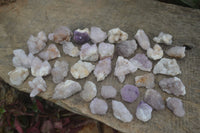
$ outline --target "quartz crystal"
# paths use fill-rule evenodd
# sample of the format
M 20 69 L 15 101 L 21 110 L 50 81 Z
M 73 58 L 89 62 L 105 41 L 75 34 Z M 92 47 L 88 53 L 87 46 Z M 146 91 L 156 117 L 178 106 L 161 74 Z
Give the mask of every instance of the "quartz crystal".
M 146 50 L 150 48 L 150 42 L 148 37 L 144 31 L 145 30 L 139 29 L 136 34 L 135 37 L 135 38 L 141 47 L 142 49 Z
M 56 84 L 55 91 L 52 98 L 55 99 L 64 99 L 69 97 L 80 91 L 82 90 L 80 89 L 82 89 L 80 84 L 77 82 L 71 80 L 67 80 L 64 82 L 62 82 L 57 85 Z
M 150 59 L 157 60 L 162 58 L 163 56 L 163 51 L 161 47 L 157 44 L 155 44 L 152 50 L 152 48 L 147 49 L 147 55 Z
M 175 115 L 179 117 L 183 117 L 185 115 L 185 111 L 183 107 L 183 103 L 182 103 L 181 99 L 173 97 L 169 97 L 166 99 L 167 105 L 167 106 Z
M 118 78 L 121 83 L 124 82 L 125 78 L 125 74 L 126 75 L 130 73 L 134 73 L 137 69 L 137 67 L 128 60 L 122 57 L 123 56 L 118 56 L 116 63 L 114 75 L 117 77 L 118 77 Z
M 135 101 L 139 95 L 139 90 L 136 86 L 128 84 L 126 84 L 121 90 L 120 92 L 121 94 L 122 99 L 127 102 L 131 103 Z
M 74 31 L 73 39 L 76 43 L 81 44 L 88 42 L 90 39 L 89 34 L 89 30 L 90 29 L 86 28 L 82 30 L 80 29 L 78 29 Z
M 151 88 L 151 89 L 155 87 L 154 79 L 154 75 L 151 73 L 147 73 L 149 74 L 145 74 L 140 76 L 136 76 L 135 78 L 135 82 L 136 86 L 141 87 L 146 87 L 147 89 L 150 88 Z
M 116 45 L 117 49 L 118 55 L 125 57 L 128 57 L 132 55 L 133 53 L 134 55 L 134 53 L 137 48 L 137 44 L 135 40 L 127 40 L 129 41 L 124 41 Z
M 112 44 L 102 42 L 102 43 L 99 44 L 98 51 L 100 55 L 100 59 L 105 59 L 103 58 L 111 57 L 112 59 L 114 52 L 114 45 Z
M 97 45 L 95 44 L 91 45 L 87 43 L 81 46 L 80 57 L 81 60 L 92 61 L 97 61 L 99 56 L 98 53 Z
M 182 79 L 177 78 L 179 77 L 174 77 L 172 78 L 166 78 L 162 79 L 159 83 L 159 85 L 161 89 L 169 94 L 173 94 L 177 96 L 182 95 L 183 97 L 186 93 L 185 87 L 181 80 Z
M 95 68 L 94 72 L 93 72 L 95 76 L 97 79 L 97 81 L 101 81 L 105 79 L 111 72 L 112 68 L 111 70 L 111 58 L 106 58 L 104 59 L 99 61 Z
M 117 93 L 116 89 L 112 86 L 102 86 L 101 91 L 102 98 L 103 97 L 106 99 L 111 98 L 115 98 L 117 94 Z
M 181 71 L 178 64 L 177 63 L 175 59 L 162 58 L 154 67 L 153 72 L 155 74 L 160 74 L 158 73 L 162 74 L 174 76 L 182 73 L 181 72 Z
M 75 57 L 79 56 L 80 52 L 78 48 L 79 47 L 73 46 L 75 45 L 71 42 L 70 42 L 62 41 L 64 42 L 60 42 L 60 44 L 63 44 L 63 52 L 68 55 L 72 57 Z
M 136 117 L 140 120 L 144 122 L 146 122 L 151 119 L 151 115 L 152 111 L 153 110 L 151 106 L 150 106 L 146 103 L 142 101 L 141 101 L 137 107 L 136 112 Z
M 8 75 L 9 75 L 11 84 L 16 85 L 18 86 L 22 84 L 27 77 L 28 77 L 29 73 L 28 69 L 23 67 L 16 67 L 14 70 L 9 72 Z
M 171 45 L 172 43 L 172 35 L 161 32 L 160 32 L 158 36 L 159 37 L 154 37 L 153 40 L 157 43 L 163 43 L 167 45 Z
M 51 71 L 52 79 L 54 83 L 61 83 L 59 82 L 63 81 L 63 79 L 67 76 L 69 68 L 68 70 L 68 65 L 69 67 L 68 63 L 65 61 L 56 61 L 54 65 L 54 66 Z
M 95 84 L 91 81 L 86 81 L 86 83 L 84 85 L 83 90 L 80 94 L 80 95 L 84 101 L 85 100 L 87 102 L 91 101 L 97 94 L 97 89 Z
M 133 116 L 132 115 L 123 103 L 119 101 L 113 100 L 112 101 L 112 105 L 113 115 L 118 119 L 124 122 L 131 122 L 133 118 Z
M 75 79 L 81 79 L 86 77 L 94 70 L 95 66 L 95 65 L 90 64 L 92 63 L 87 62 L 83 62 L 80 60 L 72 66 L 70 70 L 70 71 L 72 75 Z
M 168 55 L 172 57 L 181 58 L 185 57 L 185 47 L 180 46 L 177 46 L 173 47 L 167 50 L 166 53 Z
M 45 48 L 47 40 L 46 34 L 42 31 L 38 33 L 37 37 L 35 37 L 32 35 L 30 36 L 28 41 L 27 42 L 28 48 L 30 53 L 35 54 L 39 52 L 43 49 Z
M 30 97 L 34 97 L 39 94 L 39 93 L 43 91 L 43 92 L 46 91 L 46 87 L 47 88 L 45 80 L 41 77 L 37 77 L 33 79 L 33 80 L 28 82 L 28 83 L 32 90 L 30 94 Z
M 128 39 L 128 34 L 120 29 L 119 28 L 115 28 L 108 31 L 108 39 L 109 43 L 118 43 L 122 41 L 124 41 Z
M 160 93 L 153 89 L 147 89 L 144 96 L 144 101 L 150 105 L 152 105 L 150 106 L 157 110 L 163 110 L 165 107 L 165 105 L 162 97 Z
M 105 100 L 97 98 L 95 98 L 91 101 L 90 105 L 90 109 L 93 114 L 105 115 L 108 109 L 108 106 Z
M 57 48 L 55 44 L 50 44 L 46 50 L 41 52 L 40 52 L 38 56 L 44 60 L 49 60 L 54 59 L 58 57 L 61 57 L 60 52 Z
M 102 31 L 99 27 L 91 27 L 90 33 L 90 37 L 93 43 L 99 43 L 104 41 L 107 37 L 107 36 L 106 32 Z

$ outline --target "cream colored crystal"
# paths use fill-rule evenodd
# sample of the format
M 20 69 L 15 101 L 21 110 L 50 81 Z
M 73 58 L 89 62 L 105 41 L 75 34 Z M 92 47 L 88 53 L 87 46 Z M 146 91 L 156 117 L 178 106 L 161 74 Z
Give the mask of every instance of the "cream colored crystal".
M 157 43 L 163 43 L 167 45 L 171 45 L 172 43 L 172 35 L 161 32 L 160 32 L 158 36 L 159 37 L 154 37 L 153 40 Z
M 128 34 L 120 29 L 119 28 L 115 28 L 108 31 L 108 39 L 109 43 L 116 43 L 127 40 L 128 38 Z
M 97 61 L 99 56 L 97 46 L 96 44 L 91 45 L 87 43 L 85 44 L 84 44 L 81 46 L 80 57 L 81 60 L 90 61 Z
M 68 42 L 64 41 L 60 43 L 63 44 L 63 52 L 68 55 L 72 57 L 76 57 L 79 56 L 80 52 L 78 48 L 79 47 L 76 47 L 72 42 Z
M 162 58 L 163 56 L 163 51 L 161 47 L 157 44 L 155 44 L 152 50 L 152 48 L 147 49 L 147 55 L 150 59 L 157 60 Z
M 105 43 L 103 42 L 99 44 L 98 51 L 100 55 L 100 59 L 103 59 L 109 57 L 113 58 L 114 52 L 114 45 L 109 43 Z
M 172 57 L 178 58 L 182 58 L 185 57 L 185 47 L 178 46 L 174 46 L 176 47 L 173 47 L 167 50 L 166 53 L 168 55 Z
M 50 44 L 46 50 L 41 52 L 41 54 L 40 52 L 38 56 L 44 60 L 49 60 L 54 59 L 58 57 L 61 57 L 60 52 L 56 46 L 55 44 Z
M 47 88 L 45 80 L 41 77 L 37 77 L 35 78 L 31 81 L 28 82 L 29 86 L 33 89 L 32 90 L 30 94 L 30 97 L 34 97 L 39 94 L 39 93 L 43 91 L 43 92 L 46 91 L 46 87 Z

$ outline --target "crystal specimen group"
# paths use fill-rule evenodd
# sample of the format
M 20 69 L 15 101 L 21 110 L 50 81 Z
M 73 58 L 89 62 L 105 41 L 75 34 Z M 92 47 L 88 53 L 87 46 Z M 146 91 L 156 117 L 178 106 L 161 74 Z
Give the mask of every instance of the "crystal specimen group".
M 151 73 L 147 73 L 149 74 L 145 74 L 140 76 L 136 76 L 135 78 L 135 82 L 136 86 L 141 87 L 152 88 L 150 89 L 154 88 L 155 85 L 154 80 L 154 75 Z

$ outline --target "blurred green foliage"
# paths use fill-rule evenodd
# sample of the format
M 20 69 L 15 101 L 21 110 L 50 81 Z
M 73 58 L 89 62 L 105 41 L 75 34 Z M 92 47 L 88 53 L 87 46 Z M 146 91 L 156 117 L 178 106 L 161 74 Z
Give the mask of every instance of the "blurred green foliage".
M 200 0 L 180 0 L 180 1 L 189 6 L 193 8 L 200 8 Z

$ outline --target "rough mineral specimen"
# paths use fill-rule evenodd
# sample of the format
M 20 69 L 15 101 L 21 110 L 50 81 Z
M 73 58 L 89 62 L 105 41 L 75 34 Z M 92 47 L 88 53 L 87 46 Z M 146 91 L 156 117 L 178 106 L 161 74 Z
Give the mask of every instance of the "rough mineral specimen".
M 173 47 L 167 50 L 166 53 L 168 55 L 172 57 L 181 58 L 185 57 L 185 47 L 178 46 L 174 46 L 176 47 Z
M 137 48 L 137 44 L 135 40 L 127 40 L 129 41 L 124 41 L 116 45 L 118 46 L 116 46 L 117 48 L 118 55 L 125 57 L 128 57 L 132 55 L 133 53 L 134 55 L 134 53 Z
M 103 58 L 111 57 L 112 59 L 114 52 L 114 45 L 112 44 L 102 42 L 102 43 L 99 44 L 98 51 L 100 55 L 100 59 L 105 59 Z
M 105 115 L 108 109 L 108 106 L 105 100 L 97 98 L 95 98 L 91 101 L 90 105 L 90 109 L 93 114 Z
M 104 41 L 107 37 L 107 36 L 106 32 L 102 31 L 99 27 L 91 27 L 90 33 L 90 37 L 93 43 L 99 43 Z
M 181 80 L 181 79 L 178 78 L 178 77 L 175 77 L 171 78 L 166 78 L 162 79 L 159 83 L 159 85 L 163 91 L 167 92 L 169 94 L 173 94 L 177 96 L 182 95 L 183 97 L 186 93 L 185 87 Z
M 101 91 L 102 98 L 103 97 L 106 99 L 111 98 L 115 98 L 117 94 L 117 93 L 116 89 L 112 86 L 102 86 Z
M 80 52 L 78 48 L 79 47 L 73 46 L 75 45 L 71 42 L 70 42 L 62 41 L 64 42 L 60 42 L 60 44 L 63 44 L 63 52 L 68 55 L 72 57 L 75 57 L 79 56 Z
M 159 37 L 154 37 L 153 40 L 157 43 L 165 43 L 167 45 L 171 45 L 172 43 L 172 35 L 161 32 L 160 32 L 158 36 Z
M 55 99 L 64 99 L 69 97 L 80 91 L 82 90 L 80 89 L 82 89 L 80 84 L 77 82 L 71 80 L 67 80 L 64 82 L 62 82 L 57 85 L 56 84 L 55 91 L 52 98 Z
M 182 103 L 181 99 L 173 97 L 174 98 L 169 97 L 166 99 L 167 105 L 167 106 L 175 115 L 179 117 L 183 117 L 185 115 L 185 111 L 183 107 L 183 103 Z
M 29 73 L 28 69 L 23 67 L 16 67 L 14 70 L 9 72 L 8 75 L 9 75 L 11 84 L 16 85 L 18 86 L 22 84 L 27 77 L 28 77 Z
M 95 44 L 91 45 L 87 43 L 81 46 L 80 57 L 81 60 L 92 61 L 97 61 L 99 56 L 98 53 L 97 45 Z
M 174 76 L 182 73 L 181 72 L 181 71 L 175 59 L 162 58 L 154 67 L 153 72 L 155 74 L 159 74 L 157 73 L 168 75 Z
M 132 58 L 129 60 L 134 66 L 144 71 L 151 71 L 152 67 L 152 62 L 147 58 L 145 54 L 137 53 L 139 54 L 137 54 Z
M 78 29 L 74 31 L 73 39 L 76 43 L 81 44 L 83 44 L 89 41 L 90 39 L 89 34 L 89 30 L 90 29 L 86 28 L 82 30 L 80 29 Z
M 62 26 L 58 28 L 54 31 L 54 32 L 49 34 L 48 36 L 49 40 L 56 42 L 54 43 L 59 43 L 63 41 L 65 41 L 69 42 L 71 38 L 72 34 L 71 30 L 67 27 L 66 26 Z
M 33 76 L 39 76 L 37 77 L 42 76 L 40 77 L 45 76 L 49 74 L 50 74 L 51 69 L 51 65 L 47 62 L 49 61 L 45 61 L 43 62 L 37 57 L 35 57 L 32 62 L 31 65 L 31 72 Z
M 84 88 L 82 92 L 81 91 L 80 96 L 83 97 L 81 98 L 87 102 L 91 101 L 97 94 L 97 89 L 95 84 L 91 81 L 86 81 L 86 83 L 85 83 L 83 88 Z
M 128 84 L 126 84 L 121 90 L 120 92 L 121 94 L 122 99 L 127 102 L 131 103 L 135 101 L 139 95 L 139 90 L 136 86 Z
M 58 57 L 61 57 L 60 52 L 57 48 L 55 44 L 50 44 L 46 50 L 41 52 L 40 52 L 38 56 L 44 60 L 49 60 L 54 59 Z
M 69 66 L 67 62 L 65 61 L 56 61 L 54 65 L 54 68 L 52 68 L 51 73 L 53 78 L 52 79 L 54 83 L 61 83 L 59 82 L 63 81 L 63 79 L 67 76 L 68 72 L 68 66 Z
M 83 62 L 80 60 L 72 66 L 70 70 L 70 71 L 72 75 L 75 79 L 81 79 L 86 77 L 94 70 L 95 66 L 95 65 L 90 64 L 92 63 L 87 62 Z
M 153 110 L 151 106 L 150 106 L 146 103 L 142 101 L 141 101 L 137 107 L 136 113 L 136 117 L 140 120 L 144 122 L 146 122 L 151 119 L 151 115 L 152 111 Z
M 151 73 L 147 73 L 149 74 L 145 74 L 140 76 L 136 76 L 135 78 L 135 82 L 136 86 L 141 87 L 146 87 L 147 89 L 150 88 L 151 88 L 151 89 L 155 87 L 154 79 L 154 75 Z
M 45 32 L 42 31 L 38 33 L 37 37 L 35 37 L 32 35 L 30 36 L 28 41 L 27 42 L 28 48 L 30 53 L 35 54 L 39 52 L 43 49 L 44 49 L 45 45 L 46 47 L 47 38 Z
M 97 81 L 101 81 L 105 79 L 111 72 L 111 58 L 106 58 L 104 59 L 99 61 L 95 68 L 94 72 L 93 72 L 95 76 L 97 79 Z
M 147 55 L 150 59 L 157 60 L 162 58 L 163 56 L 163 51 L 161 47 L 157 44 L 155 44 L 152 50 L 152 48 L 147 49 Z
M 136 34 L 135 37 L 135 38 L 141 47 L 142 49 L 146 50 L 150 48 L 150 42 L 148 37 L 144 31 L 145 30 L 139 29 Z
M 32 90 L 30 94 L 30 97 L 34 97 L 39 94 L 39 93 L 43 91 L 43 92 L 46 91 L 47 85 L 46 87 L 46 82 L 44 81 L 42 77 L 37 77 L 33 79 L 33 80 L 28 82 L 29 86 L 33 89 Z
M 118 43 L 122 41 L 124 41 L 128 39 L 128 34 L 120 29 L 119 28 L 115 28 L 108 31 L 108 41 L 111 43 Z
M 123 103 L 115 100 L 112 100 L 112 105 L 113 115 L 118 119 L 124 122 L 131 122 L 133 118 L 133 116 L 132 115 Z
M 153 107 L 154 109 L 158 110 L 162 110 L 166 107 L 165 106 L 162 96 L 161 97 L 160 93 L 153 89 L 147 89 L 147 91 L 145 93 L 144 97 L 144 101 Z
M 114 75 L 118 77 L 118 78 L 121 83 L 124 82 L 125 78 L 125 74 L 126 75 L 130 73 L 134 73 L 137 69 L 137 67 L 133 65 L 130 61 L 126 59 L 121 56 L 118 56 L 116 63 L 116 65 Z

